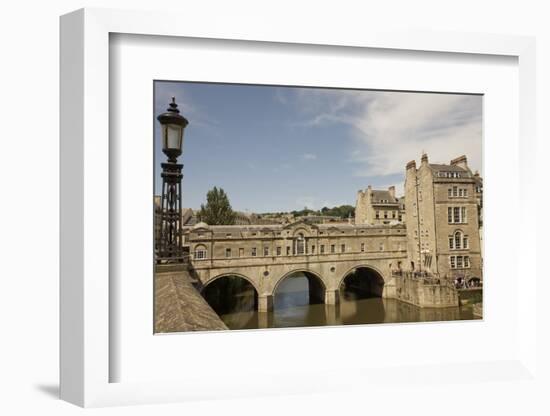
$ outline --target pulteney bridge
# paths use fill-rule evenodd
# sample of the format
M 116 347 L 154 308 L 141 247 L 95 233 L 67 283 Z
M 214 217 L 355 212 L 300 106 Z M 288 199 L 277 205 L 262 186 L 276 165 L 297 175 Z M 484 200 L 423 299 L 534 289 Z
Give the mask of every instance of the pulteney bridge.
M 299 273 L 306 275 L 309 285 L 310 300 L 334 305 L 338 303 L 341 285 L 350 285 L 373 296 L 397 297 L 396 286 L 392 272 L 407 267 L 406 230 L 402 224 L 373 226 L 342 223 L 314 224 L 301 221 L 285 225 L 210 226 L 202 222 L 186 230 L 186 242 L 189 246 L 191 272 L 204 288 L 225 277 L 235 276 L 249 282 L 256 292 L 258 311 L 272 311 L 274 296 L 281 282 Z

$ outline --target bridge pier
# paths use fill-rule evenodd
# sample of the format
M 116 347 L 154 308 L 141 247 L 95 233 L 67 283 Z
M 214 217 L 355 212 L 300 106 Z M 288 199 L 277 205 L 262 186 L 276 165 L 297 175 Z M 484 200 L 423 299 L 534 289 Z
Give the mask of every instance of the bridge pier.
M 340 309 L 337 305 L 331 304 L 326 304 L 325 307 L 326 324 L 332 326 L 341 324 L 340 319 Z
M 262 295 L 258 296 L 258 312 L 269 312 L 273 311 L 273 295 Z
M 338 290 L 328 290 L 328 288 L 325 292 L 325 302 L 323 302 L 327 305 L 336 305 L 339 303 L 340 291 Z
M 272 327 L 273 319 L 273 315 L 267 312 L 258 312 L 258 328 L 261 329 L 270 328 Z

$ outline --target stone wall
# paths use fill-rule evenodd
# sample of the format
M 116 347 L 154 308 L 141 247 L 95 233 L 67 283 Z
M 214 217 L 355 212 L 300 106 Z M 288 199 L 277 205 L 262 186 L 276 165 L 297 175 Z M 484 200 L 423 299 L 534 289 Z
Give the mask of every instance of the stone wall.
M 393 282 L 395 286 L 395 297 L 399 300 L 424 308 L 450 307 L 459 306 L 458 292 L 451 284 L 444 281 L 438 284 L 432 279 L 414 278 L 403 276 L 403 277 L 394 277 Z
M 223 330 L 228 328 L 221 320 L 199 293 L 191 283 L 192 279 L 187 271 L 183 271 L 159 272 L 155 273 L 155 288 L 154 307 L 155 311 L 154 322 L 154 332 L 159 333 L 210 330 Z

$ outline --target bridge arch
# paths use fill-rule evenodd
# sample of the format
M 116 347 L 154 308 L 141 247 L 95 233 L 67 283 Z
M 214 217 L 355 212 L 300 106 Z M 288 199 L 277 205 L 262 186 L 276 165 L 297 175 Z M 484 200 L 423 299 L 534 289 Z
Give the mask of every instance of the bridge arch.
M 235 272 L 223 272 L 225 273 L 220 273 L 220 274 L 208 279 L 207 281 L 203 283 L 203 285 L 201 289 L 201 293 L 203 292 L 205 288 L 214 282 L 221 278 L 235 276 L 233 277 L 238 277 L 247 281 L 255 289 L 256 293 L 260 293 L 257 283 L 251 278 L 243 274 Z
M 203 297 L 216 313 L 220 315 L 238 311 L 250 311 L 258 309 L 258 298 L 260 293 L 256 284 L 251 278 L 239 273 L 228 272 L 217 275 L 205 282 L 200 292 Z
M 281 276 L 274 284 L 271 292 L 274 299 L 277 295 L 277 293 L 280 288 L 282 283 L 286 280 L 297 274 L 303 274 L 308 283 L 308 300 L 310 304 L 325 303 L 325 295 L 328 285 L 320 274 L 307 268 L 299 268 L 288 272 Z
M 343 274 L 338 283 L 338 289 L 342 292 L 353 292 L 356 296 L 363 297 L 382 297 L 385 283 L 384 273 L 376 267 L 370 264 L 359 264 L 349 269 Z

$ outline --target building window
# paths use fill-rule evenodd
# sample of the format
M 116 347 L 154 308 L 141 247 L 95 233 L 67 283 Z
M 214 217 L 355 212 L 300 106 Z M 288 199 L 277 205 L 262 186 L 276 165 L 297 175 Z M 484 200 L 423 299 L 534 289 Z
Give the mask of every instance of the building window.
M 282 250 L 280 246 L 279 245 L 276 249 L 277 256 L 280 256 L 282 252 Z
M 296 249 L 295 250 L 296 254 L 301 255 L 303 255 L 305 251 L 305 242 L 304 235 L 300 233 L 295 241 L 295 245 Z
M 387 219 L 388 217 L 388 212 L 386 211 L 384 211 L 384 218 Z
M 365 250 L 365 243 L 361 243 L 361 252 L 364 252 Z
M 375 214 L 375 218 L 378 219 L 380 218 L 379 211 L 376 211 Z
M 461 249 L 462 235 L 461 233 L 457 231 L 454 236 L 454 248 L 457 249 Z
M 468 236 L 464 236 L 462 232 L 461 231 L 457 231 L 453 234 L 454 235 L 449 237 L 449 248 L 452 249 L 468 249 L 469 247 L 469 241 Z
M 286 249 L 286 255 L 289 256 L 290 256 L 290 250 L 291 250 L 290 246 L 287 246 Z
M 269 256 L 269 247 L 264 247 L 263 255 L 265 256 Z
M 343 254 L 346 250 L 346 248 L 345 244 L 342 244 L 341 247 L 341 251 Z
M 448 196 L 449 198 L 452 197 L 452 190 L 450 187 L 448 190 Z
M 396 211 L 392 211 L 392 218 L 394 218 L 395 220 L 396 216 Z
M 194 259 L 196 260 L 200 260 L 208 258 L 207 257 L 207 251 L 204 247 L 200 247 L 195 249 Z
M 229 232 L 227 235 L 226 233 L 226 238 L 231 238 L 232 236 L 231 232 L 230 234 Z
M 312 245 L 311 248 L 311 253 L 314 254 L 315 254 L 315 245 Z
M 232 252 L 231 248 L 226 248 L 225 253 L 225 257 L 228 258 L 232 257 Z
M 251 251 L 251 256 L 256 256 L 257 254 L 257 248 L 255 247 L 253 247 Z
M 333 243 L 331 246 L 331 253 L 335 253 L 335 246 Z
M 244 257 L 244 248 L 239 248 L 239 257 Z
M 453 210 L 453 222 L 456 223 L 460 223 L 460 207 L 454 207 Z
M 324 245 L 320 245 L 320 253 L 323 254 L 324 254 L 325 250 L 325 246 Z
M 457 269 L 470 268 L 470 261 L 469 256 L 450 256 L 450 267 L 453 269 Z
M 467 215 L 466 207 L 448 207 L 448 223 L 465 223 L 467 222 L 467 218 L 466 213 Z
M 379 246 L 379 250 L 382 251 L 384 250 L 384 243 L 380 243 Z

